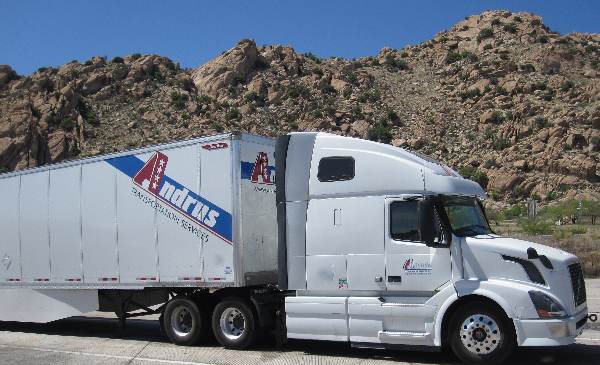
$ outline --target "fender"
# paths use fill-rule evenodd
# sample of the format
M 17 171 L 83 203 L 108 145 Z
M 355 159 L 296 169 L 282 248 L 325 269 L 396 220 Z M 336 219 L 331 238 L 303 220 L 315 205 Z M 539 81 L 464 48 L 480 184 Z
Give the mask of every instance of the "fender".
M 442 323 L 448 309 L 454 303 L 461 298 L 472 295 L 484 297 L 498 304 L 511 320 L 524 317 L 531 318 L 536 318 L 535 310 L 530 303 L 528 292 L 531 288 L 529 286 L 513 281 L 492 279 L 484 281 L 472 280 L 460 280 L 454 283 L 454 288 L 455 292 L 446 299 L 440 306 L 435 318 L 435 329 L 434 344 L 441 347 L 442 337 Z M 511 298 L 510 303 L 506 298 Z

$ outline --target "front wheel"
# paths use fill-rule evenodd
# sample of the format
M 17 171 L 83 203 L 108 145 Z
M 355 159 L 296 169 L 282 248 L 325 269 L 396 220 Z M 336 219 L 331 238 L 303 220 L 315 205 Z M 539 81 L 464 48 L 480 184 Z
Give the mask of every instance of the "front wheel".
M 466 364 L 499 364 L 505 361 L 512 353 L 516 346 L 516 337 L 513 324 L 504 312 L 492 305 L 482 302 L 473 302 L 458 310 L 451 318 L 449 330 L 449 344 L 455 355 Z
M 221 345 L 228 348 L 243 349 L 248 347 L 256 341 L 259 329 L 257 325 L 254 313 L 248 303 L 242 299 L 238 298 L 227 298 L 218 304 L 214 309 L 212 317 L 212 325 L 214 336 Z

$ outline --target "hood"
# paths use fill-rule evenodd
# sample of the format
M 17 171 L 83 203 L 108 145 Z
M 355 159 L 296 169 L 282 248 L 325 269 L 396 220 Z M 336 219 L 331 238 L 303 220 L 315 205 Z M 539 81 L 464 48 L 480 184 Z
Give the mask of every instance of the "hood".
M 474 237 L 466 237 L 466 243 L 469 245 L 476 245 L 487 251 L 493 252 L 504 255 L 520 258 L 527 259 L 527 248 L 534 248 L 539 255 L 545 255 L 551 261 L 555 268 L 562 268 L 566 262 L 577 261 L 577 256 L 562 250 L 548 246 L 528 241 L 511 238 L 503 237 L 496 235 L 481 235 Z

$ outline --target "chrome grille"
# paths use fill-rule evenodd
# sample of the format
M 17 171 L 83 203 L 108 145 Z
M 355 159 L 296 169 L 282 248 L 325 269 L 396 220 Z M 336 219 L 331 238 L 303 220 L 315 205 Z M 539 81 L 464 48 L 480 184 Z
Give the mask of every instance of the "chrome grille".
M 584 279 L 582 269 L 580 263 L 576 263 L 569 265 L 569 271 L 571 279 L 572 287 L 573 291 L 573 295 L 575 306 L 578 306 L 586 302 L 586 292 Z

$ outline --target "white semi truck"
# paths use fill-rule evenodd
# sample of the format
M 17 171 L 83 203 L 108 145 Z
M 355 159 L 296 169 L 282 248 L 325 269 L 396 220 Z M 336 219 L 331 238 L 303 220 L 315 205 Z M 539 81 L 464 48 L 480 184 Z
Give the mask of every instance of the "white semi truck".
M 490 229 L 480 200 L 486 196 L 480 186 L 431 158 L 388 145 L 322 133 L 291 133 L 276 140 L 236 133 L 195 139 L 0 175 L 0 321 L 46 322 L 93 311 L 114 311 L 124 324 L 126 318 L 160 312 L 162 329 L 173 343 L 184 345 L 198 344 L 212 332 L 223 347 L 248 348 L 265 329 L 278 331 L 279 337 L 348 342 L 354 346 L 438 349 L 448 345 L 461 360 L 471 363 L 502 363 L 517 346 L 559 346 L 573 343 L 588 319 L 584 281 L 579 260 L 569 253 L 537 244 L 498 236 Z

